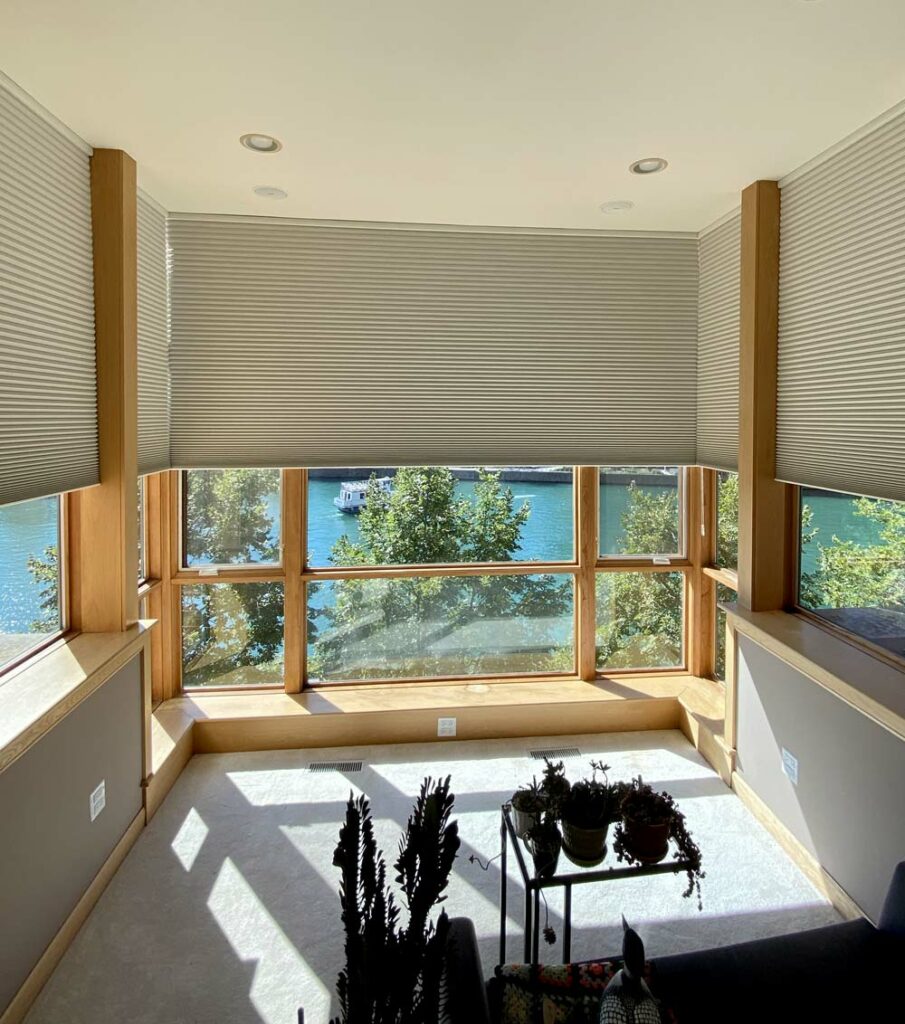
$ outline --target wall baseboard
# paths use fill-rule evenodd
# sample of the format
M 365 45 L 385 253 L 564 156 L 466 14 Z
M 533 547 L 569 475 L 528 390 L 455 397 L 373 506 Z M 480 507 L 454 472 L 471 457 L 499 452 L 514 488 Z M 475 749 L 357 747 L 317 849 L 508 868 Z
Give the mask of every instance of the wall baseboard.
M 784 824 L 744 779 L 734 770 L 731 783 L 732 788 L 752 813 L 773 836 L 806 877 L 833 905 L 844 918 L 851 920 L 867 916 L 861 908 L 819 863 L 813 855 Z
M 144 827 L 146 820 L 146 813 L 143 807 L 131 823 L 40 958 L 11 1002 L 0 1016 L 0 1024 L 19 1024 L 22 1020 L 46 983 Z

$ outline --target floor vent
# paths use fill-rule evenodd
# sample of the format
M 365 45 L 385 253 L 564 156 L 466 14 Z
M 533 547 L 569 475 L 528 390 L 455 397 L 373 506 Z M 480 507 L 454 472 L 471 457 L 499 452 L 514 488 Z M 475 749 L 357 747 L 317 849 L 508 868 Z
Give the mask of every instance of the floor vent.
M 309 765 L 309 771 L 321 773 L 326 772 L 360 772 L 362 769 L 362 761 L 326 761 L 324 762 L 314 762 Z
M 562 748 L 552 748 L 533 750 L 528 751 L 530 758 L 537 760 L 542 760 L 546 758 L 553 760 L 559 760 L 581 756 L 580 750 L 576 747 L 564 747 Z

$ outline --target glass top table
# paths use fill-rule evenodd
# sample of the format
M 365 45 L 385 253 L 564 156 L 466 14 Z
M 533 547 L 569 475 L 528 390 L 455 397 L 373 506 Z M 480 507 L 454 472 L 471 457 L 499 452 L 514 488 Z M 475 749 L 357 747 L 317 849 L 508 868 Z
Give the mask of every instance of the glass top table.
M 555 872 L 548 877 L 539 877 L 535 871 L 533 858 L 522 840 L 517 836 L 511 817 L 511 804 L 507 803 L 501 806 L 501 830 L 500 936 L 499 963 L 506 964 L 506 936 L 508 884 L 508 854 L 511 846 L 524 884 L 524 963 L 537 963 L 539 955 L 541 889 L 564 888 L 562 963 L 569 963 L 571 959 L 571 920 L 572 890 L 573 886 L 635 877 L 684 872 L 690 864 L 687 860 L 675 856 L 675 847 L 671 841 L 667 859 L 651 865 L 601 866 L 611 856 L 609 852 L 603 862 L 593 867 L 573 865 L 562 851 Z

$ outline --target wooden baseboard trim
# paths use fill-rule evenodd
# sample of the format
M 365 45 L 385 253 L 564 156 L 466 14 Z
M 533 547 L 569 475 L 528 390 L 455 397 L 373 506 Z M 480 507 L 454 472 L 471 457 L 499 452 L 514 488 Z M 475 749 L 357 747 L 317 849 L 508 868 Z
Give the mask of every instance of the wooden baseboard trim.
M 11 1002 L 0 1017 L 0 1024 L 19 1024 L 22 1020 L 46 983 L 146 824 L 145 812 L 143 807 L 131 823 L 42 955 Z
M 844 918 L 851 920 L 867 916 L 859 906 L 819 863 L 813 855 L 779 819 L 744 779 L 734 770 L 731 783 L 732 788 L 752 813 L 773 836 L 801 871 L 832 904 Z

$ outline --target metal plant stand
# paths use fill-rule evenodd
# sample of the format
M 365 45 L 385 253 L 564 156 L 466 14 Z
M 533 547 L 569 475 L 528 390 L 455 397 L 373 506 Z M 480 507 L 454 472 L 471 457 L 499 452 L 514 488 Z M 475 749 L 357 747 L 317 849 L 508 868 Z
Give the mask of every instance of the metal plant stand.
M 510 816 L 511 804 L 507 803 L 501 809 L 500 949 L 499 963 L 506 963 L 507 888 L 508 884 L 507 870 L 509 845 L 513 848 L 524 886 L 524 963 L 537 963 L 539 958 L 540 908 L 541 889 L 564 888 L 563 948 L 562 963 L 569 963 L 571 959 L 571 915 L 573 886 L 619 879 L 681 872 L 687 869 L 689 862 L 685 859 L 672 859 L 649 865 L 586 869 L 580 868 L 564 874 L 558 871 L 548 878 L 538 878 L 533 870 L 527 868 L 521 842 L 517 836 Z

